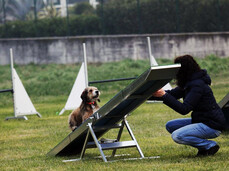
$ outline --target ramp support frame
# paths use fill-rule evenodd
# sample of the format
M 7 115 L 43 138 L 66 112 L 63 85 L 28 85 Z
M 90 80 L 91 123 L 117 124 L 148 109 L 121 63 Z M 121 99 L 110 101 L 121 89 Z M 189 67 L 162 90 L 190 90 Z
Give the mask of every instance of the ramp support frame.
M 80 159 L 78 160 L 82 160 L 84 156 L 85 152 L 87 148 L 98 148 L 99 151 L 104 162 L 107 162 L 107 160 L 103 150 L 113 150 L 111 157 L 114 157 L 116 153 L 117 149 L 122 148 L 127 148 L 136 147 L 141 157 L 139 158 L 143 159 L 144 158 L 144 154 L 143 154 L 131 129 L 126 119 L 126 117 L 124 117 L 121 124 L 110 127 L 110 129 L 115 128 L 119 128 L 119 130 L 116 141 L 110 142 L 106 142 L 102 143 L 102 142 L 98 140 L 95 133 L 98 130 L 103 129 L 105 128 L 98 128 L 94 127 L 93 129 L 92 123 L 88 123 L 88 130 L 83 147 L 81 152 Z M 132 140 L 133 141 L 124 141 L 120 142 L 121 137 L 124 127 L 125 126 Z M 88 142 L 89 136 L 90 135 L 91 135 L 93 139 L 93 142 Z

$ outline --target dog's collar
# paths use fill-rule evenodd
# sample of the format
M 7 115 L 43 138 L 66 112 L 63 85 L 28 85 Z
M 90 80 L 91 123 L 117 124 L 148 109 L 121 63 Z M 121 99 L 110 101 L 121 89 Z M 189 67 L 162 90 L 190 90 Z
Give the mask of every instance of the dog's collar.
M 87 104 L 94 105 L 95 104 L 94 100 L 93 102 L 87 102 Z

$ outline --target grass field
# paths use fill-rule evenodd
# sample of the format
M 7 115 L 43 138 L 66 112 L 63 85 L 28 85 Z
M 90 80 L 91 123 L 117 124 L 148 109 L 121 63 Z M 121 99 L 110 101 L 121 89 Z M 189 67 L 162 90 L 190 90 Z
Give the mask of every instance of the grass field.
M 28 116 L 29 121 L 19 120 L 13 120 L 5 121 L 4 119 L 9 116 L 13 116 L 13 110 L 12 95 L 8 93 L 4 93 L 0 94 L 0 170 L 56 170 L 150 170 L 228 170 L 229 166 L 229 136 L 228 132 L 223 132 L 221 136 L 215 139 L 221 147 L 219 151 L 215 156 L 203 157 L 195 157 L 197 150 L 191 147 L 174 143 L 164 126 L 168 120 L 183 117 L 161 103 L 145 103 L 135 110 L 127 119 L 138 142 L 145 156 L 145 157 L 160 156 L 160 158 L 128 161 L 120 161 L 105 163 L 101 159 L 93 158 L 99 155 L 98 149 L 87 150 L 85 156 L 85 160 L 76 162 L 63 163 L 62 160 L 77 158 L 80 156 L 62 157 L 48 157 L 46 154 L 70 133 L 67 123 L 68 114 L 71 112 L 67 110 L 62 116 L 58 116 L 58 112 L 63 108 L 75 79 L 80 65 L 35 65 L 32 64 L 24 66 L 16 66 L 16 69 L 36 109 L 42 114 L 42 119 L 35 116 Z M 138 61 L 124 60 L 125 61 L 103 64 L 90 64 L 88 67 L 89 81 L 127 77 L 131 77 L 139 75 L 148 68 L 149 62 L 142 60 Z M 229 58 L 219 58 L 212 56 L 203 59 L 197 59 L 202 68 L 206 68 L 212 78 L 212 88 L 218 102 L 229 92 Z M 104 104 L 118 92 L 131 82 L 129 81 L 115 83 L 95 84 L 102 91 L 100 107 Z M 6 89 L 11 87 L 10 72 L 9 66 L 0 66 L 0 89 Z M 115 159 L 139 157 L 139 153 L 133 148 L 118 150 L 116 154 L 128 154 L 129 156 L 115 158 Z M 110 131 L 106 138 L 113 138 L 117 135 L 117 131 Z M 130 139 L 126 130 L 124 130 L 122 140 L 128 140 Z M 159 64 L 170 64 L 173 62 L 168 60 L 159 60 Z M 107 155 L 111 154 L 111 151 L 106 151 Z M 174 87 L 174 80 L 172 84 Z

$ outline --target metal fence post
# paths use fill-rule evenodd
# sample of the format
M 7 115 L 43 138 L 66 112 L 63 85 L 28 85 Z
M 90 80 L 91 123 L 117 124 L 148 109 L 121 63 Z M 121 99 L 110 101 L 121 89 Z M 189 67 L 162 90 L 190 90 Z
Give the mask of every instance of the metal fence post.
M 179 33 L 180 31 L 180 19 L 179 12 L 180 14 L 179 4 L 179 0 L 176 0 L 176 32 Z
M 69 17 L 68 4 L 69 0 L 66 0 L 66 10 L 67 16 L 66 14 L 67 24 L 67 36 L 70 36 L 69 21 Z
M 34 0 L 33 3 L 34 1 L 34 9 L 33 7 L 34 13 L 34 21 L 35 33 L 36 37 L 40 36 L 38 35 L 37 24 L 37 16 L 36 3 L 38 1 Z
M 105 33 L 105 29 L 104 20 L 104 1 L 102 0 L 100 0 L 101 6 L 101 21 L 102 31 L 102 35 L 106 34 Z
M 217 5 L 216 9 L 217 7 L 217 23 L 218 31 L 220 31 L 224 30 L 223 27 L 221 20 L 220 6 L 220 4 L 219 0 L 215 0 L 217 1 L 216 4 L 217 2 L 216 6 Z
M 142 33 L 142 29 L 141 16 L 140 2 L 140 0 L 137 0 L 137 6 L 138 20 L 138 33 L 141 34 Z
M 7 30 L 6 17 L 6 7 L 5 0 L 3 0 L 2 6 L 3 12 L 3 17 L 2 21 L 4 26 L 3 25 L 4 29 L 4 33 L 6 33 L 2 36 L 6 38 L 8 37 L 8 30 L 7 32 L 8 28 Z

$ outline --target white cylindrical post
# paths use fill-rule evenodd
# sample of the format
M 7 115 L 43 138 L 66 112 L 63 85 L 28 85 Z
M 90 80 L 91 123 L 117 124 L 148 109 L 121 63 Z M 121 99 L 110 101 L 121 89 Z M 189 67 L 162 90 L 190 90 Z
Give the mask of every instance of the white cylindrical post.
M 151 46 L 150 37 L 147 37 L 148 47 L 149 51 L 150 65 L 151 66 L 157 66 L 158 65 L 155 59 L 154 58 L 153 54 L 152 56 Z
M 84 67 L 85 71 L 84 69 L 85 74 L 86 88 L 88 85 L 88 78 L 87 65 L 87 60 L 86 49 L 86 45 L 87 44 L 83 43 L 83 47 L 84 59 Z

